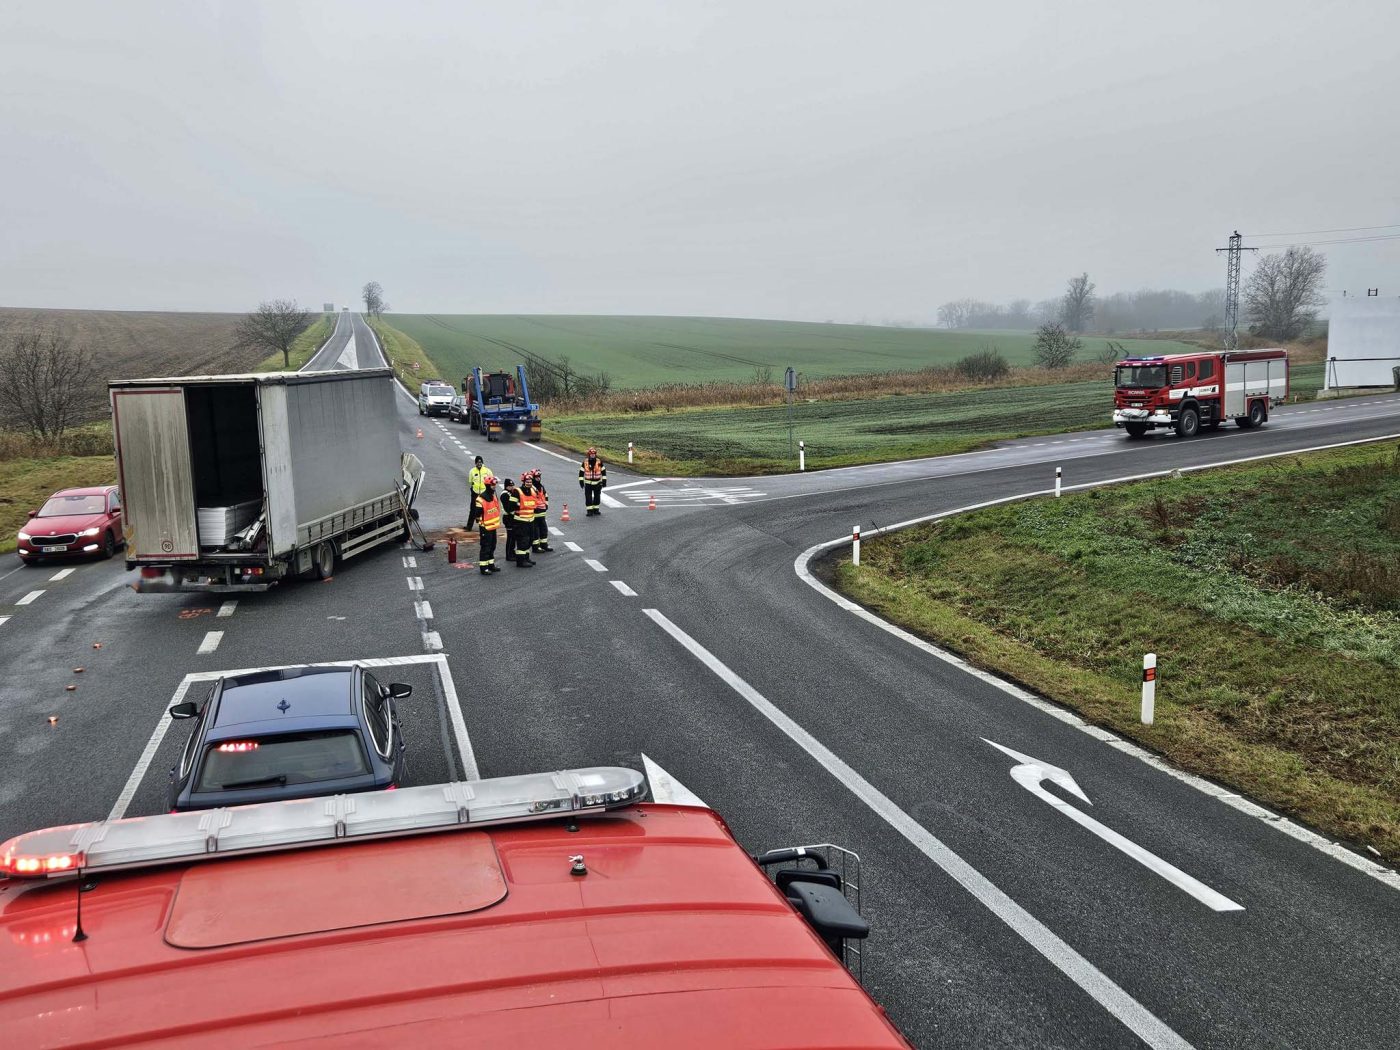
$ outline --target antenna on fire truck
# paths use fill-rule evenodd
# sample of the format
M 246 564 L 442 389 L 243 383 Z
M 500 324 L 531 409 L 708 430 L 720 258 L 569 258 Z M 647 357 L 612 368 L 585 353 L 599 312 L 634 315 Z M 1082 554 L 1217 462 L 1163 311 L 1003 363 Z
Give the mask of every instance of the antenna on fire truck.
M 1229 238 L 1227 247 L 1215 250 L 1227 253 L 1227 281 L 1225 297 L 1225 330 L 1223 338 L 1225 351 L 1232 352 L 1237 349 L 1237 326 L 1241 254 L 1243 250 L 1257 251 L 1259 248 L 1243 248 L 1242 243 L 1242 236 L 1237 229 Z

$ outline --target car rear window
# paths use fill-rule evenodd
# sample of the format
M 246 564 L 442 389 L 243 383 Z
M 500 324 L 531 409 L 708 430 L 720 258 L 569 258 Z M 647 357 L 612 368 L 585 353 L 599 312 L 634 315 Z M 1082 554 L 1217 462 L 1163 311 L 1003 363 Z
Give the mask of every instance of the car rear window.
M 370 772 L 359 734 L 353 730 L 333 730 L 220 741 L 208 746 L 195 791 L 235 790 L 235 784 L 250 787 L 277 786 L 276 778 L 285 777 L 288 785 L 309 783 L 363 775 Z

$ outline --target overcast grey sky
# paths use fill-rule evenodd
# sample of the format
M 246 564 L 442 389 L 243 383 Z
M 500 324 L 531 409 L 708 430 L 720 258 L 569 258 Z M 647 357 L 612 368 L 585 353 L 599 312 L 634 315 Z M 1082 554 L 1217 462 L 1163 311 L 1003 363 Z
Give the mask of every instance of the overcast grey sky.
M 850 320 L 931 319 L 939 302 L 967 295 L 997 300 L 1056 296 L 1070 273 L 1087 269 L 1103 292 L 1164 285 L 1197 291 L 1224 283 L 1216 248 L 1229 234 L 1400 224 L 1400 4 L 1377 2 L 987 2 L 479 3 L 20 3 L 2 0 L 0 21 L 0 306 L 242 310 L 273 296 L 342 303 L 375 278 L 399 311 L 673 313 Z M 1400 239 L 1329 247 L 1329 288 L 1400 290 Z

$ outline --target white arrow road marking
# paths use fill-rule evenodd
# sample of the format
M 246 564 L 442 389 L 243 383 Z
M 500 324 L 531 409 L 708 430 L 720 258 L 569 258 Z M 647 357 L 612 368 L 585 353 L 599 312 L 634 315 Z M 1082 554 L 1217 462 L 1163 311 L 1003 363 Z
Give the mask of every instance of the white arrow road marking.
M 984 742 L 1021 763 L 1009 770 L 1011 777 L 1033 795 L 1052 806 L 1080 825 L 1217 912 L 1243 911 L 1244 907 L 1228 898 L 1057 797 L 1044 790 L 1040 783 L 1047 780 L 1088 804 L 1092 803 L 1067 771 L 984 738 Z
M 336 361 L 336 366 L 341 368 L 354 369 L 358 367 L 355 339 L 352 326 L 351 333 L 343 350 Z
M 707 804 L 643 752 L 641 756 L 647 781 L 650 787 L 653 801 L 658 803 L 708 808 Z
M 10 616 L 6 615 L 4 616 L 0 616 L 0 625 L 2 625 L 10 619 Z

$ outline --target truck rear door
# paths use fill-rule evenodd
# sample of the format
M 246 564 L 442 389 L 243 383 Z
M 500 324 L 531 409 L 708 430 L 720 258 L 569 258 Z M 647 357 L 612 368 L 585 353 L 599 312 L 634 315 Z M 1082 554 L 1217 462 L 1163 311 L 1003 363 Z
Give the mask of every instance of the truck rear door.
M 196 560 L 199 554 L 187 415 L 182 388 L 139 388 L 113 389 L 112 396 L 114 429 L 128 549 L 127 561 Z

